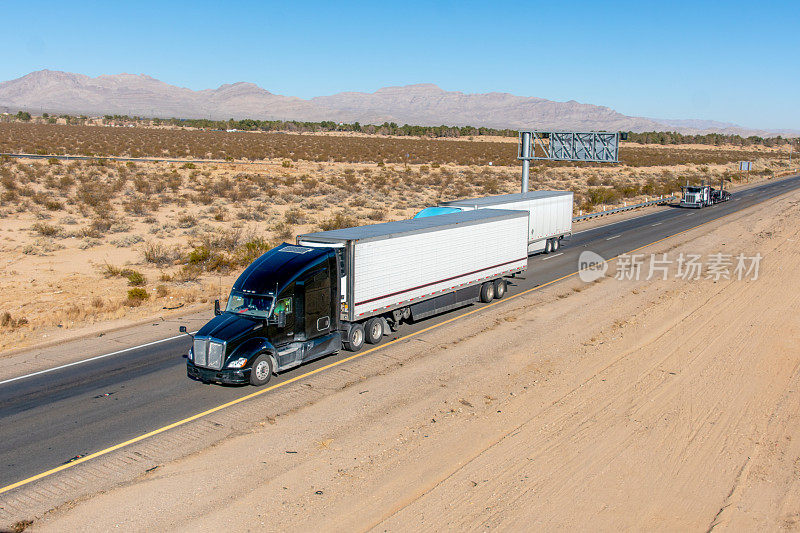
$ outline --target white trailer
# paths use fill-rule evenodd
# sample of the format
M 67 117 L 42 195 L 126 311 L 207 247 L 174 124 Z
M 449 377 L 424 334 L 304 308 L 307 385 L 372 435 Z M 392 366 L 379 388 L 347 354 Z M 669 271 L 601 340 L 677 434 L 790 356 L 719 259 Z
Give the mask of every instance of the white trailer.
M 528 213 L 523 211 L 480 209 L 444 215 L 299 235 L 296 242 L 301 246 L 336 248 L 340 259 L 341 291 L 340 319 L 345 326 L 378 316 L 386 317 L 388 326 L 408 319 L 417 320 L 477 301 L 502 297 L 507 287 L 503 278 L 527 269 Z
M 445 202 L 438 204 L 443 208 L 452 208 L 464 211 L 480 209 L 503 209 L 524 211 L 529 215 L 528 248 L 528 254 L 543 252 L 548 253 L 559 249 L 561 238 L 572 234 L 573 196 L 572 191 L 531 191 L 524 193 L 519 193 Z

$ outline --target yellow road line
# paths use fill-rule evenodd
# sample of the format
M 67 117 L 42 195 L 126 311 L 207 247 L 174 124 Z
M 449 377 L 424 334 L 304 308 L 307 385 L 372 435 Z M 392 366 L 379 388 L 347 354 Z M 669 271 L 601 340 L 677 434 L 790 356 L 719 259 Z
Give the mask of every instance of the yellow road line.
M 178 421 L 96 452 L 14 483 L 0 488 L 0 494 L 4 493 L 114 451 L 198 419 L 279 388 L 302 379 L 366 355 L 375 351 L 432 330 L 486 309 L 543 288 L 578 274 L 579 270 L 569 274 L 494 302 L 485 305 L 462 314 L 432 325 L 418 331 L 383 344 L 289 379 L 280 383 L 273 385 Z M 621 255 L 628 254 L 677 236 L 741 211 L 735 211 L 722 216 L 652 242 L 605 260 L 604 264 L 612 261 Z

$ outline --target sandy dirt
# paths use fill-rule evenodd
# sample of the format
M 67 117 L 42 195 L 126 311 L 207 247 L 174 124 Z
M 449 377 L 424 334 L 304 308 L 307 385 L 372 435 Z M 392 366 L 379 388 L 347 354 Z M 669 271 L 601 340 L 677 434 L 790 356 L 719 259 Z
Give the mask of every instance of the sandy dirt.
M 496 304 L 494 312 L 478 313 L 385 349 L 385 355 L 405 362 L 384 374 L 362 379 L 355 373 L 351 385 L 322 395 L 304 407 L 256 422 L 251 430 L 195 455 L 164 465 L 134 482 L 66 506 L 33 525 L 35 530 L 170 530 L 393 531 L 572 529 L 767 530 L 800 528 L 800 295 L 790 284 L 800 276 L 800 193 L 792 193 L 644 250 L 648 253 L 763 254 L 758 279 L 685 281 L 680 279 L 621 281 L 609 277 L 588 285 L 575 278 L 542 291 Z

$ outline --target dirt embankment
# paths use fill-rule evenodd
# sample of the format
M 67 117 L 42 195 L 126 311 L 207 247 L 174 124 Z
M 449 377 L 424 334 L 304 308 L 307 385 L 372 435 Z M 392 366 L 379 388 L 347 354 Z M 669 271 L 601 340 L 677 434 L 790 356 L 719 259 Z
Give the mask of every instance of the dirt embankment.
M 800 295 L 791 285 L 800 275 L 800 194 L 792 193 L 647 249 L 645 253 L 739 254 L 762 254 L 758 279 L 684 281 L 671 274 L 667 280 L 620 281 L 610 278 L 588 285 L 576 279 L 496 305 L 493 312 L 476 314 L 385 349 L 386 357 L 403 361 L 403 365 L 383 375 L 361 380 L 358 361 L 352 363 L 353 383 L 337 391 L 326 391 L 307 407 L 256 423 L 251 431 L 198 454 L 164 466 L 134 482 L 56 512 L 34 526 L 46 530 L 176 529 L 181 530 L 441 530 L 590 528 L 595 529 L 798 529 L 800 516 Z

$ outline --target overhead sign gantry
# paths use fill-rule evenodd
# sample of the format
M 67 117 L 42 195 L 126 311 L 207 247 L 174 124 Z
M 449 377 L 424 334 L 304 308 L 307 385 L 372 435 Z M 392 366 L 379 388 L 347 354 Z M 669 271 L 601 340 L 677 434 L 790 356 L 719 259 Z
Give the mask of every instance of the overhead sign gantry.
M 619 141 L 628 135 L 617 132 L 555 132 L 533 131 L 519 131 L 518 159 L 523 161 L 522 192 L 528 192 L 530 162 L 535 160 L 558 161 L 577 161 L 607 163 L 619 163 Z

